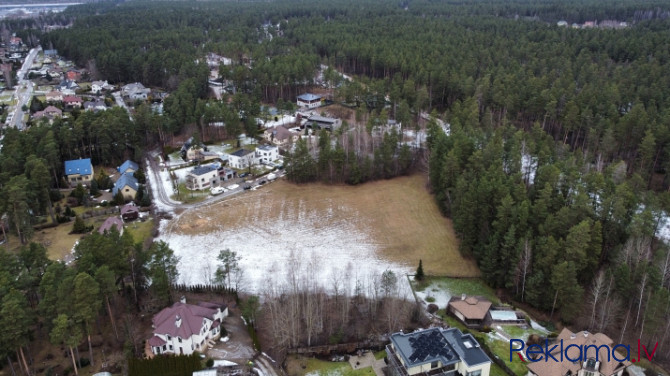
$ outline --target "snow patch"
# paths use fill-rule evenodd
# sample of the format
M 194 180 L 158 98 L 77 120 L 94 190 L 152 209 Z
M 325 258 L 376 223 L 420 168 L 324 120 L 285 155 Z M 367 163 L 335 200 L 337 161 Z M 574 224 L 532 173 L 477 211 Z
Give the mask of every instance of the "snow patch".
M 452 296 L 450 292 L 434 283 L 430 283 L 423 291 L 416 291 L 417 296 L 428 304 L 437 304 L 438 308 L 442 309 L 446 308 Z M 428 297 L 431 297 L 435 300 L 432 303 L 427 300 Z
M 214 360 L 213 367 L 225 367 L 236 366 L 239 364 L 226 360 Z

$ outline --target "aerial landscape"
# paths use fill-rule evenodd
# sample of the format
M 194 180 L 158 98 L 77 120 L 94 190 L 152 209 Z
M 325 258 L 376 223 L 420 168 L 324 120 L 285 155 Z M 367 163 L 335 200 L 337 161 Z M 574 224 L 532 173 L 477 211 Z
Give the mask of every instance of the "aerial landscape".
M 662 0 L 330 0 L 204 0 L 11 1 L 0 3 L 0 376 L 112 375 L 399 376 L 428 375 L 463 376 L 670 376 L 670 3 Z

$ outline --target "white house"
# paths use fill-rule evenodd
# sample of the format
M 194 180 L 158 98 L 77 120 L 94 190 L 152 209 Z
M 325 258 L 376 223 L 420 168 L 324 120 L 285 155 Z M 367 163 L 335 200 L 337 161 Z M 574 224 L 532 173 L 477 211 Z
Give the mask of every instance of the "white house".
M 189 172 L 186 176 L 186 189 L 197 190 L 207 189 L 218 185 L 219 179 L 219 172 L 216 165 L 208 165 L 206 166 L 200 166 L 195 168 Z
M 92 93 L 97 94 L 101 93 L 104 90 L 113 90 L 114 86 L 109 84 L 106 79 L 105 81 L 93 81 L 91 85 L 91 89 L 90 89 Z
M 489 376 L 491 361 L 471 334 L 463 334 L 458 328 L 432 328 L 411 333 L 395 333 L 391 335 L 391 342 L 386 348 L 388 363 L 388 370 L 392 376 L 411 376 L 419 374 L 461 375 L 472 376 Z
M 196 305 L 186 304 L 185 299 L 182 300 L 163 310 L 153 317 L 153 337 L 148 340 L 153 355 L 168 354 L 189 355 L 196 351 L 202 351 L 207 348 L 208 342 L 220 336 L 223 319 L 228 316 L 228 310 L 226 305 L 207 302 L 201 302 Z
M 242 169 L 247 168 L 255 164 L 255 152 L 251 150 L 241 149 L 233 153 L 229 154 L 228 159 L 230 167 L 238 169 Z
M 132 100 L 146 100 L 151 90 L 147 88 L 145 88 L 143 84 L 137 82 L 135 83 L 128 84 L 122 87 L 121 91 L 123 97 Z
M 310 109 L 315 108 L 321 106 L 322 96 L 310 93 L 305 93 L 297 96 L 297 105 L 300 107 L 305 107 Z
M 283 126 L 277 126 L 273 128 L 269 128 L 264 131 L 263 136 L 266 140 L 276 145 L 281 146 L 285 146 L 289 144 L 297 142 L 297 141 L 300 136 L 297 132 L 292 132 Z
M 262 145 L 257 148 L 255 152 L 255 156 L 257 163 L 264 164 L 268 162 L 272 162 L 278 159 L 279 155 L 278 148 L 276 145 Z

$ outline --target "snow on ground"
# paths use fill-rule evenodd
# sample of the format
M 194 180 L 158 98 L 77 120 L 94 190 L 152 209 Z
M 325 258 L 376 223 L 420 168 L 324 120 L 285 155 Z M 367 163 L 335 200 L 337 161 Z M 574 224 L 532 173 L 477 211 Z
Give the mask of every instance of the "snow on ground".
M 283 115 L 282 118 L 277 121 L 273 121 L 265 122 L 263 126 L 266 128 L 273 128 L 280 125 L 284 125 L 288 124 L 291 125 L 295 123 L 297 117 L 288 115 Z
M 531 328 L 537 330 L 541 331 L 545 333 L 549 333 L 549 330 L 542 326 L 540 324 L 533 320 L 530 321 L 531 327 Z
M 664 211 L 660 216 L 660 218 L 657 233 L 657 237 L 664 241 L 666 244 L 670 244 L 670 216 Z
M 145 164 L 146 168 L 146 175 L 150 182 L 151 192 L 152 190 L 153 203 L 159 211 L 168 212 L 172 212 L 173 208 L 164 204 L 161 200 L 157 199 L 159 197 L 158 189 L 163 189 L 168 198 L 173 194 L 172 189 L 172 184 L 169 172 L 167 169 L 162 169 L 159 172 L 160 179 L 164 182 L 161 184 L 155 181 L 155 177 L 150 163 L 147 160 Z
M 447 306 L 451 298 L 451 294 L 447 290 L 440 287 L 436 283 L 431 283 L 422 291 L 416 291 L 417 296 L 428 304 L 436 304 L 439 308 L 443 308 Z M 428 297 L 431 297 L 435 300 L 432 303 L 427 300 Z
M 380 259 L 375 253 L 377 246 L 353 221 L 342 221 L 334 225 L 324 226 L 320 223 L 327 219 L 328 213 L 302 212 L 296 215 L 275 220 L 249 218 L 248 225 L 240 228 L 228 228 L 222 222 L 218 231 L 195 235 L 178 234 L 171 231 L 170 221 L 162 220 L 159 240 L 165 240 L 180 259 L 178 266 L 180 283 L 191 284 L 206 284 L 212 280 L 218 263 L 217 258 L 219 251 L 227 248 L 238 253 L 243 276 L 241 290 L 258 293 L 267 287 L 283 283 L 288 278 L 289 270 L 297 270 L 298 277 L 305 281 L 313 279 L 330 291 L 336 279 L 353 294 L 358 284 L 363 291 L 372 285 L 372 280 L 388 269 L 396 273 L 399 282 L 408 285 L 403 275 L 412 272 L 411 268 Z M 409 294 L 408 286 L 404 286 L 403 294 Z
M 538 161 L 537 157 L 533 157 L 527 153 L 522 155 L 521 162 L 521 173 L 525 176 L 529 176 L 527 181 L 531 184 L 533 184 L 535 177 L 538 165 Z
M 213 368 L 214 367 L 221 367 L 236 366 L 239 364 L 226 360 L 214 360 Z

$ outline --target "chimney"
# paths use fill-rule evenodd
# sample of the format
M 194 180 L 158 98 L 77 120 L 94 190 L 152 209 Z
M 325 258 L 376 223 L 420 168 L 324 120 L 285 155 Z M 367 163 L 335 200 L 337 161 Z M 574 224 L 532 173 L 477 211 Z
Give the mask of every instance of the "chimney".
M 180 298 L 180 302 L 183 304 L 186 304 L 186 299 L 184 295 L 183 294 Z
M 181 325 L 182 321 L 180 315 L 176 315 L 175 324 L 178 329 Z
M 589 332 L 585 330 L 583 332 L 584 337 L 588 337 Z
M 576 338 L 576 334 L 572 333 L 570 336 L 570 339 L 575 339 Z
M 466 293 L 462 294 L 461 298 L 462 300 L 466 300 L 467 295 L 465 294 Z

